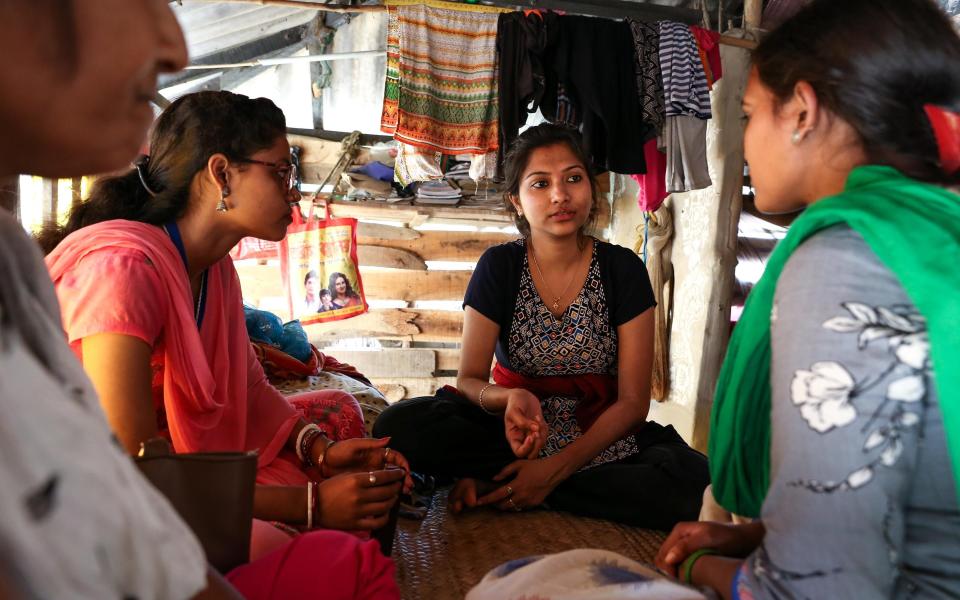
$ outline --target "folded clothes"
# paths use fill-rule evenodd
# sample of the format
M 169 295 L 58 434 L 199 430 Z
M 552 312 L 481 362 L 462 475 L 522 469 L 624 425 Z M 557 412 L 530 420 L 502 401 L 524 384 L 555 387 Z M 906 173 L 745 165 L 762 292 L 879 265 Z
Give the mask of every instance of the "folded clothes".
M 375 179 L 389 183 L 393 181 L 394 169 L 392 166 L 388 166 L 378 161 L 374 161 L 352 170 L 355 173 L 361 173 Z

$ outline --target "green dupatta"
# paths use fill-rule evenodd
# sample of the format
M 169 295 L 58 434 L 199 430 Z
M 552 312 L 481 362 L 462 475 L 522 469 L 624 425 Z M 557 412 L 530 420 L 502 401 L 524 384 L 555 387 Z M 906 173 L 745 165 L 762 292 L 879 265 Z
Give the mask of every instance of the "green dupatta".
M 715 498 L 726 509 L 741 516 L 758 517 L 769 486 L 771 426 L 770 317 L 778 279 L 792 252 L 817 231 L 842 223 L 859 233 L 884 265 L 894 273 L 927 324 L 936 383 L 955 480 L 960 496 L 960 196 L 946 189 L 912 180 L 890 167 L 866 166 L 853 169 L 842 193 L 816 202 L 804 211 L 772 253 L 760 281 L 750 293 L 741 318 L 734 331 L 718 381 L 711 421 L 709 448 L 710 466 Z

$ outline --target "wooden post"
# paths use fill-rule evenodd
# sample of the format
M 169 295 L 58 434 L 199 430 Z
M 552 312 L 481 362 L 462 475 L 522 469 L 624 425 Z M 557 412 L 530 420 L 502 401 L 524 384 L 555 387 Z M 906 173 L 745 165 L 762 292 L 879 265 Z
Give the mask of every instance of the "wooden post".
M 44 226 L 48 224 L 56 221 L 57 217 L 58 183 L 57 179 L 44 178 L 42 181 L 42 222 Z
M 82 177 L 76 177 L 71 179 L 71 191 L 72 195 L 71 202 L 71 210 L 82 202 Z
M 744 15 L 747 28 L 759 28 L 762 22 L 763 2 L 762 0 L 745 0 L 744 5 Z

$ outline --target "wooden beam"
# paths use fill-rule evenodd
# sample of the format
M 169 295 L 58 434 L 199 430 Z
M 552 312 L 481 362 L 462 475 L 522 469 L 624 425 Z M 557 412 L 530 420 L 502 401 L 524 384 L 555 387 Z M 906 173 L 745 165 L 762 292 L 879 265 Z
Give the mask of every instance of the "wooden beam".
M 76 177 L 71 179 L 71 192 L 72 196 L 71 201 L 71 210 L 77 207 L 82 201 L 82 177 Z
M 415 378 L 432 378 L 436 370 L 437 358 L 434 350 L 426 349 L 412 348 L 410 349 L 385 349 L 369 351 L 355 351 L 336 349 L 324 350 L 339 361 L 353 366 L 369 379 L 400 378 L 410 377 Z
M 57 220 L 58 181 L 55 179 L 43 178 L 42 183 L 42 195 L 41 199 L 42 205 L 42 223 L 44 226 Z
M 422 233 L 414 229 L 403 227 L 364 222 L 358 223 L 358 235 L 367 238 L 377 239 L 406 240 L 414 240 L 422 237 Z
M 365 294 L 368 299 L 381 300 L 399 300 L 407 302 L 426 301 L 462 301 L 472 271 L 402 271 L 398 270 L 386 271 L 366 271 L 361 267 Z M 240 261 L 235 264 L 242 283 L 244 299 L 256 303 L 266 297 L 285 297 L 286 293 L 283 287 L 279 265 L 257 264 L 252 261 Z
M 756 49 L 758 42 L 751 40 L 738 38 L 724 35 L 720 37 L 720 43 L 725 45 L 743 48 L 750 50 Z
M 419 271 L 427 271 L 427 265 L 421 257 L 409 250 L 372 245 L 362 245 L 358 246 L 358 261 L 363 266 Z
M 434 222 L 441 220 L 473 225 L 502 227 L 513 224 L 512 217 L 503 209 L 460 207 L 444 207 L 412 206 L 408 204 L 391 204 L 376 201 L 364 202 L 330 201 L 328 204 L 331 215 L 335 217 L 349 217 L 372 220 L 389 221 L 406 224 L 415 223 L 419 220 L 427 220 Z
M 461 353 L 460 349 L 435 349 L 436 359 L 436 371 L 440 372 L 459 371 L 460 353 Z
M 306 10 L 315 10 L 336 13 L 352 13 L 375 12 L 382 12 L 386 11 L 386 7 L 382 5 L 358 5 L 358 6 L 343 4 L 322 4 L 305 0 L 179 0 L 182 2 L 194 3 L 203 2 L 250 4 L 265 6 L 273 6 L 295 8 Z
M 385 239 L 358 235 L 359 246 L 376 246 L 409 251 L 425 261 L 443 261 L 476 262 L 482 253 L 492 246 L 517 239 L 516 235 L 497 233 L 463 232 L 456 231 L 422 231 L 419 239 L 407 240 Z
M 762 22 L 763 0 L 744 0 L 744 16 L 747 28 L 759 28 Z
M 326 141 L 340 142 L 352 132 L 347 132 L 311 129 L 293 128 L 287 127 L 287 134 Z M 369 146 L 381 142 L 388 142 L 393 140 L 393 137 L 388 135 L 360 133 L 360 145 Z
M 408 302 L 425 301 L 462 301 L 472 273 L 471 271 L 384 271 L 364 273 L 361 268 L 365 292 L 370 299 L 399 300 Z
M 446 342 L 459 341 L 461 337 L 463 315 L 462 311 L 449 311 L 410 309 L 374 309 L 369 312 L 351 319 L 307 326 L 306 331 L 311 341 L 318 346 L 341 338 L 358 337 L 365 337 L 419 341 L 433 341 Z
M 425 396 L 432 396 L 444 385 L 456 386 L 456 377 L 440 377 L 438 378 L 372 378 L 371 380 L 390 402 L 395 402 L 399 400 Z

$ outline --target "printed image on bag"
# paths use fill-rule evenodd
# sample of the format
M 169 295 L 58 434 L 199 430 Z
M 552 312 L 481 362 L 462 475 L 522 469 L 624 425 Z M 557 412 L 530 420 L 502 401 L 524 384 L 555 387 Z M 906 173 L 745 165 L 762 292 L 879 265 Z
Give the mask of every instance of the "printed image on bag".
M 304 326 L 312 324 L 345 319 L 362 314 L 368 310 L 358 266 L 357 251 L 357 220 L 352 218 L 314 219 L 311 215 L 304 219 L 294 209 L 294 223 L 288 227 L 287 235 L 280 245 L 281 270 L 293 319 L 299 319 Z

